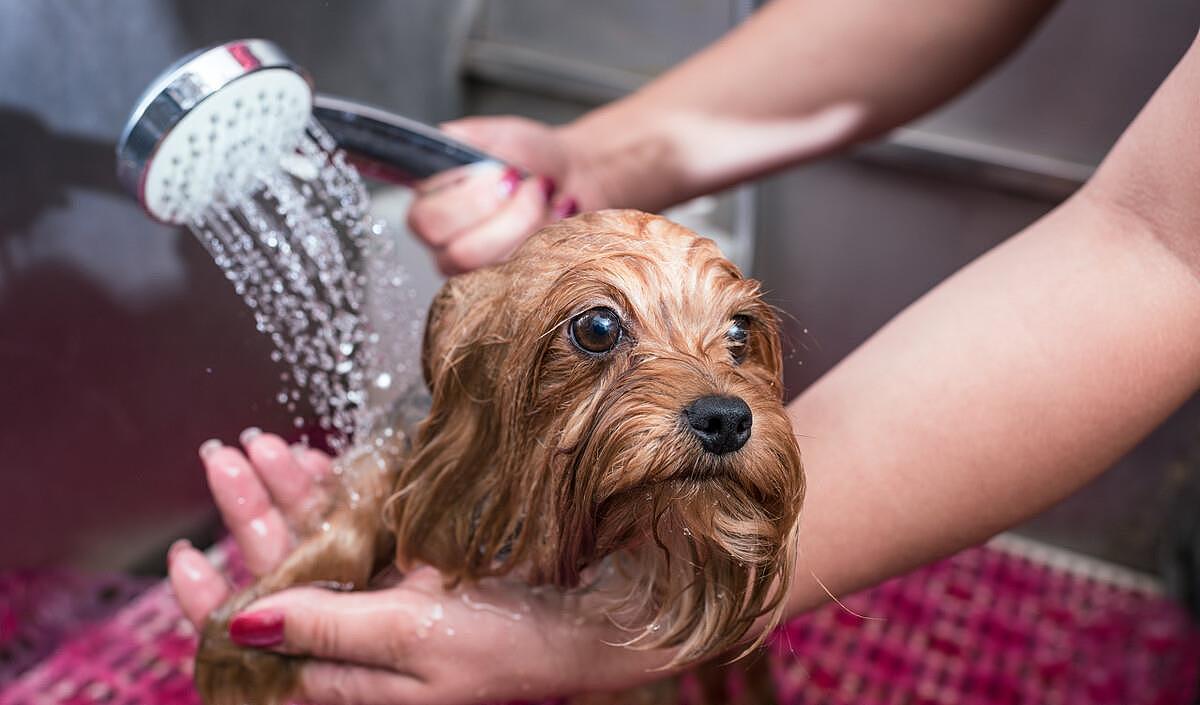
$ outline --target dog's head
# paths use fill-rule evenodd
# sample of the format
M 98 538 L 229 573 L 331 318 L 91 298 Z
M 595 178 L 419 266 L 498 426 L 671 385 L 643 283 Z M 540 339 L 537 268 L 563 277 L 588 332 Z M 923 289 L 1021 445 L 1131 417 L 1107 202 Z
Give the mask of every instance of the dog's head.
M 431 307 L 422 362 L 434 401 L 388 509 L 403 560 L 429 563 L 456 579 L 515 573 L 535 582 L 576 588 L 585 569 L 607 558 L 626 576 L 611 615 L 634 630 L 634 646 L 679 646 L 679 662 L 711 655 L 736 643 L 760 615 L 776 615 L 791 572 L 795 524 L 804 489 L 799 453 L 782 404 L 781 357 L 775 312 L 761 300 L 757 283 L 744 277 L 709 241 L 658 216 L 631 211 L 607 211 L 579 216 L 547 227 L 528 240 L 508 263 L 450 279 Z

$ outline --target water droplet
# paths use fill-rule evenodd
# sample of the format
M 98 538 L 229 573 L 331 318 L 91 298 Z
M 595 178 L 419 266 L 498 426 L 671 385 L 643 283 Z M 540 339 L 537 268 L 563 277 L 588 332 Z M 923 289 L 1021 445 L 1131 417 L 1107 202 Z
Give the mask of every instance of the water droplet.
M 254 312 L 255 327 L 272 341 L 271 361 L 289 366 L 279 377 L 284 387 L 275 398 L 293 411 L 301 400 L 330 432 L 330 441 L 335 451 L 344 449 L 358 428 L 370 428 L 388 411 L 368 405 L 367 385 L 385 390 L 418 368 L 403 365 L 418 358 L 420 342 L 420 317 L 395 244 L 383 224 L 367 215 L 368 197 L 361 179 L 320 125 L 313 120 L 297 144 L 286 144 L 283 134 L 259 133 L 258 105 L 219 116 L 220 124 L 238 122 L 239 134 L 224 136 L 220 152 L 230 165 L 219 173 L 212 206 L 190 224 L 234 289 Z M 256 165 L 253 170 L 235 167 L 248 151 L 269 146 L 271 153 L 288 154 L 277 164 Z M 213 167 L 179 160 L 179 173 L 194 184 L 202 177 L 195 175 Z M 379 321 L 368 321 L 368 308 L 379 312 Z M 176 195 L 187 198 L 187 184 L 181 184 Z M 381 323 L 390 325 L 381 336 L 376 326 Z M 293 421 L 299 429 L 306 422 L 297 415 Z
M 461 594 L 461 599 L 464 604 L 473 610 L 487 612 L 505 617 L 514 621 L 520 621 L 523 616 L 521 613 L 511 611 L 495 605 L 483 602 L 478 602 L 472 599 L 466 592 Z
M 266 523 L 261 519 L 255 519 L 248 523 L 250 530 L 260 538 L 263 538 L 267 536 L 269 532 Z

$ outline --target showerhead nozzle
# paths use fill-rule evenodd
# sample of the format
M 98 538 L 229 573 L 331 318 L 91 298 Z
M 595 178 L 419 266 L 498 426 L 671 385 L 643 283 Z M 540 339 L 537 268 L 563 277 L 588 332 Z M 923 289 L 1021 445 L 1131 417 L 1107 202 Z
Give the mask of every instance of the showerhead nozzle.
M 165 223 L 186 224 L 202 212 L 221 193 L 232 194 L 249 186 L 258 171 L 277 163 L 294 150 L 303 137 L 312 112 L 313 90 L 310 78 L 274 44 L 266 40 L 254 39 L 229 42 L 187 56 L 156 79 L 143 95 L 127 123 L 117 145 L 118 179 L 152 217 Z

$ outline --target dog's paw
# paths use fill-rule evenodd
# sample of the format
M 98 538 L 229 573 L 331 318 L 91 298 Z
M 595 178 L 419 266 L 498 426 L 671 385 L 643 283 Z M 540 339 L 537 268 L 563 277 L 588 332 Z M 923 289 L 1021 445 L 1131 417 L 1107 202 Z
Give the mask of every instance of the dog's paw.
M 231 617 L 259 596 L 255 590 L 248 590 L 233 597 L 211 614 L 202 632 L 195 660 L 194 678 L 196 687 L 205 705 L 288 705 L 298 686 L 299 667 L 303 659 L 238 646 L 230 640 L 228 628 Z

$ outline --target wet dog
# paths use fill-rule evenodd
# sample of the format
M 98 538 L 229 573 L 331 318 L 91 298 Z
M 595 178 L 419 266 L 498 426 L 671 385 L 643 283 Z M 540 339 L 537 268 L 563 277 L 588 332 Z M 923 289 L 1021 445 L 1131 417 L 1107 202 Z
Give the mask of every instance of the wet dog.
M 216 611 L 206 627 L 196 665 L 197 684 L 210 705 L 283 702 L 294 687 L 300 660 L 236 647 L 227 639 L 228 617 L 258 596 L 299 584 L 332 580 L 363 587 L 381 565 L 431 564 L 452 584 L 503 575 L 567 591 L 590 589 L 598 566 L 620 576 L 618 589 L 606 588 L 603 612 L 630 632 L 629 648 L 672 649 L 674 666 L 745 651 L 748 630 L 777 622 L 793 567 L 797 518 L 805 488 L 799 452 L 782 404 L 781 351 L 776 314 L 761 298 L 758 285 L 722 256 L 713 242 L 665 219 L 636 211 L 603 211 L 560 221 L 534 234 L 508 262 L 449 279 L 430 307 L 422 355 L 423 370 L 433 404 L 410 438 L 394 433 L 385 463 L 372 452 L 344 462 L 345 494 L 326 519 L 327 528 L 305 540 L 278 570 Z

